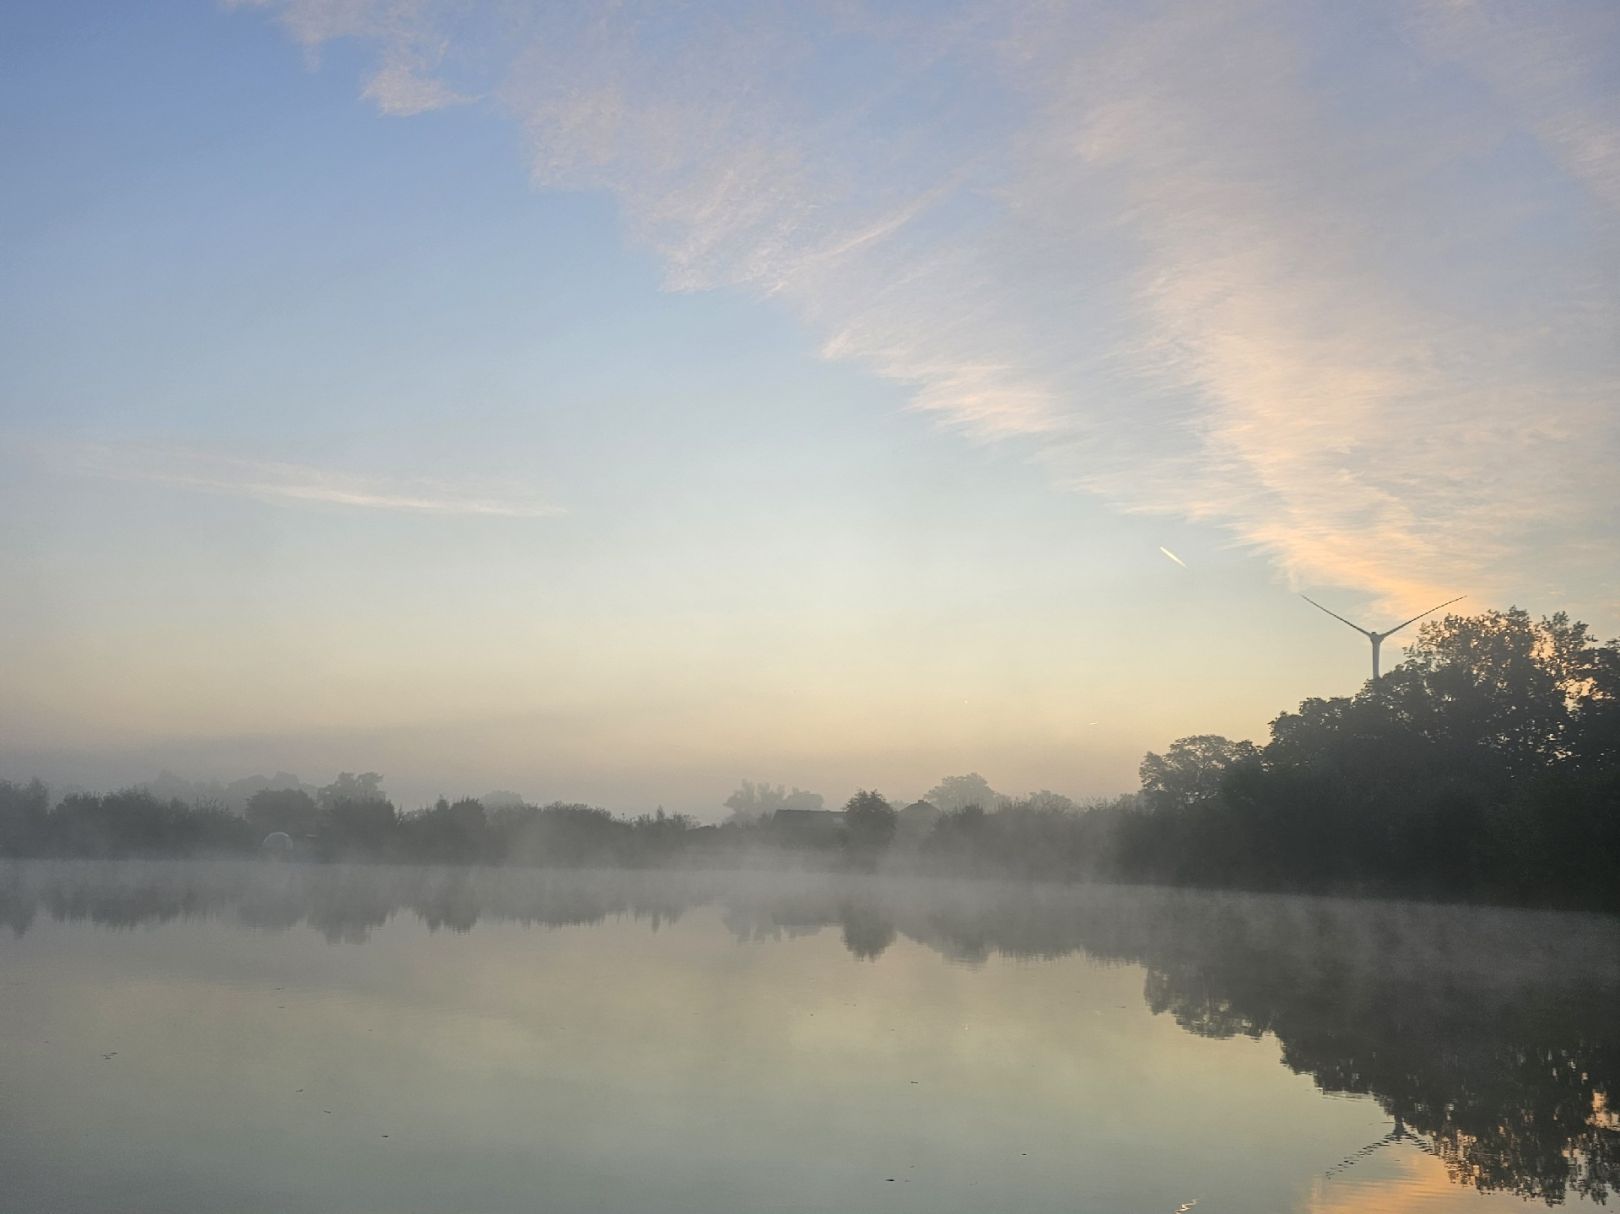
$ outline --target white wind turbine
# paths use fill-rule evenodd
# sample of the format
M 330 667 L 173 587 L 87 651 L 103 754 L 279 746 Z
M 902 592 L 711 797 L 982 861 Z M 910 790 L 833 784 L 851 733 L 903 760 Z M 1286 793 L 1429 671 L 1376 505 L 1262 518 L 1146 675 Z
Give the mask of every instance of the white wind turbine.
M 1372 655 L 1372 679 L 1376 682 L 1380 676 L 1380 651 L 1382 642 L 1390 636 L 1411 624 L 1447 606 L 1459 601 L 1466 596 L 1460 596 L 1442 603 L 1383 632 L 1368 630 L 1357 625 L 1302 594 L 1301 596 L 1307 602 L 1344 623 L 1370 640 Z

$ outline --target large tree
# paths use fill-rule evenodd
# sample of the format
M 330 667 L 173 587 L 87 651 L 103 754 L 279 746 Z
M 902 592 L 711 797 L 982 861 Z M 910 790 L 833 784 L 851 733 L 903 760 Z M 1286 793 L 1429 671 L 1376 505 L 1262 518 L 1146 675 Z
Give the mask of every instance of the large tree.
M 845 806 L 845 822 L 850 846 L 857 851 L 870 852 L 886 847 L 894 836 L 897 826 L 898 814 L 878 791 L 858 790 Z
M 1423 680 L 1448 744 L 1474 749 L 1514 776 L 1535 770 L 1569 755 L 1580 702 L 1588 695 L 1600 670 L 1598 648 L 1586 625 L 1561 613 L 1535 620 L 1524 610 L 1514 606 L 1505 612 L 1493 610 L 1473 616 L 1450 616 L 1424 624 L 1403 666 Z
M 925 795 L 925 800 L 946 813 L 957 811 L 975 804 L 987 811 L 997 809 L 1004 798 L 992 789 L 985 778 L 976 771 L 965 775 L 945 777 Z
M 34 779 L 26 785 L 0 780 L 0 856 L 25 856 L 35 854 L 46 847 L 50 801 L 48 790 L 40 780 Z
M 295 837 L 300 837 L 314 833 L 319 819 L 319 810 L 314 799 L 301 789 L 265 789 L 254 793 L 247 801 L 245 816 L 257 831 L 264 833 L 280 831 Z
M 382 786 L 382 776 L 375 772 L 356 773 L 342 772 L 333 783 L 321 788 L 316 795 L 322 809 L 329 809 L 340 803 L 375 803 L 388 801 L 388 797 Z
M 746 779 L 722 804 L 731 811 L 728 821 L 736 823 L 755 822 L 782 809 L 820 810 L 825 805 L 822 795 L 794 787 L 790 791 L 783 785 L 772 786 L 769 782 L 756 783 Z
M 1196 735 L 1176 739 L 1163 755 L 1150 752 L 1143 758 L 1139 770 L 1143 795 L 1153 808 L 1187 808 L 1213 799 L 1219 793 L 1223 778 L 1237 763 L 1255 761 L 1259 753 L 1251 741 L 1231 741 L 1221 735 Z

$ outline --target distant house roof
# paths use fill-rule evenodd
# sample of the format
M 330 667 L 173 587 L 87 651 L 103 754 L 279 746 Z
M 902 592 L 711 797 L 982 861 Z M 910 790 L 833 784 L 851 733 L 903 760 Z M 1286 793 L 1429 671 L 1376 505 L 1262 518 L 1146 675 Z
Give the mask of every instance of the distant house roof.
M 771 816 L 770 824 L 772 831 L 802 837 L 830 837 L 842 830 L 845 818 L 844 811 L 793 809 L 779 809 Z
M 835 824 L 842 823 L 845 817 L 844 811 L 797 809 L 779 809 L 773 814 L 772 821 L 784 824 Z
M 937 820 L 943 816 L 941 810 L 926 800 L 918 800 L 900 809 L 898 813 L 897 824 L 899 831 L 903 836 L 914 839 L 918 838 L 930 831 Z

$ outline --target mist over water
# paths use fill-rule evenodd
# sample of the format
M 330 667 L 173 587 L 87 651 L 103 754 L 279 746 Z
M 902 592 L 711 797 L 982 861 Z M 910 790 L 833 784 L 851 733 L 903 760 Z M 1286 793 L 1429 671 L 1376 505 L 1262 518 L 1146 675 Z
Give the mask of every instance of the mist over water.
M 197 862 L 16 862 L 0 868 L 0 1166 L 17 1209 L 464 1210 L 1169 1210 L 1508 1209 L 1603 1202 L 1620 1174 L 1620 1134 L 1611 1099 L 1620 1062 L 1620 923 L 1595 916 L 1100 886 L 1063 887 L 802 873 L 612 872 Z

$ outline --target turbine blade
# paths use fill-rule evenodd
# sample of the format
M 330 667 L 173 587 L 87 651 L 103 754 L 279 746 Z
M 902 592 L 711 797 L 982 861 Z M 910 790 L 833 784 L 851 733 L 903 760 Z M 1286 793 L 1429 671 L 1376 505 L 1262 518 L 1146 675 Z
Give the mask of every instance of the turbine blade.
M 1433 607 L 1426 611 L 1405 621 L 1384 633 L 1386 637 L 1425 617 L 1466 597 L 1466 595 L 1462 595 Z
M 1319 609 L 1365 636 L 1369 637 L 1373 635 L 1370 631 L 1355 624 L 1311 599 L 1307 596 L 1300 594 L 1306 601 Z

